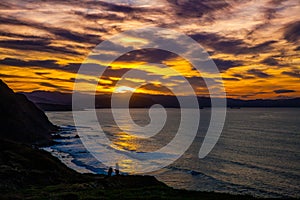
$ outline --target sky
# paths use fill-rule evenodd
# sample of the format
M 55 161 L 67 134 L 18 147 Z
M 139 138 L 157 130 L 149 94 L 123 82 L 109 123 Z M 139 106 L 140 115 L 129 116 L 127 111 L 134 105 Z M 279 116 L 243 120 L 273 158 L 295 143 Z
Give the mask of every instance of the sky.
M 224 84 L 227 97 L 242 99 L 271 99 L 300 97 L 300 0 L 294 0 L 186 0 L 80 0 L 45 0 L 11 0 L 0 2 L 0 76 L 15 92 L 50 91 L 57 91 L 67 93 L 72 93 L 77 73 L 81 65 L 88 64 L 105 70 L 100 79 L 97 89 L 98 93 L 124 92 L 132 90 L 134 85 L 141 84 L 136 92 L 155 94 L 172 95 L 173 90 L 179 91 L 179 95 L 190 95 L 182 84 L 182 76 L 186 79 L 198 96 L 209 96 L 207 85 L 204 79 L 209 80 L 217 85 Z M 221 73 L 222 80 L 211 74 L 203 72 L 199 73 L 189 61 L 177 54 L 156 48 L 136 50 L 135 46 L 150 43 L 149 38 L 143 38 L 143 35 L 125 36 L 119 41 L 114 41 L 112 45 L 130 51 L 111 63 L 96 59 L 98 55 L 106 56 L 114 55 L 119 52 L 109 51 L 95 51 L 95 47 L 117 34 L 127 31 L 146 27 L 158 27 L 173 30 L 189 36 L 203 47 L 213 60 Z M 80 76 L 80 81 L 87 88 L 91 87 L 98 75 L 90 75 Z M 137 73 L 133 76 L 122 77 L 129 71 Z M 122 84 L 117 83 L 122 80 Z

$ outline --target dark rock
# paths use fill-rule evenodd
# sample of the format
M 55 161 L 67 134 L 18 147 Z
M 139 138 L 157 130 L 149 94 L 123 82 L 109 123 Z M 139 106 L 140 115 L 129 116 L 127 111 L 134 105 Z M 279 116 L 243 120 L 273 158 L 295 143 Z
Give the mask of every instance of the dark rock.
M 59 134 L 52 134 L 52 139 L 65 139 L 65 137 L 64 137 Z
M 18 142 L 27 144 L 44 145 L 51 143 L 51 132 L 55 131 L 58 128 L 52 124 L 48 119 L 46 115 L 40 109 L 35 106 L 35 104 L 28 100 L 25 95 L 19 94 L 14 93 L 1 79 L 0 81 L 0 130 L 0 139 L 6 139 Z
M 21 188 L 25 186 L 34 185 L 46 185 L 63 183 L 72 181 L 77 177 L 81 175 L 70 169 L 49 153 L 45 151 L 34 148 L 28 145 L 20 144 L 11 141 L 5 140 L 0 140 L 0 190 L 6 189 Z

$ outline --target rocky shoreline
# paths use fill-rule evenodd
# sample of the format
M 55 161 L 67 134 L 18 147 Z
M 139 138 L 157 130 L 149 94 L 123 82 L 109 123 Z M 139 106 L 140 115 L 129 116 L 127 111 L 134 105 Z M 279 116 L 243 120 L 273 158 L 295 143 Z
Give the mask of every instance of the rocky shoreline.
M 60 160 L 54 157 L 49 153 L 29 145 L 21 144 L 5 140 L 0 140 L 0 187 L 1 199 L 80 199 L 220 199 L 255 199 L 250 196 L 239 196 L 227 194 L 222 194 L 210 192 L 199 192 L 173 189 L 160 182 L 151 176 L 116 176 L 108 177 L 104 175 L 86 174 L 80 174 L 62 164 Z

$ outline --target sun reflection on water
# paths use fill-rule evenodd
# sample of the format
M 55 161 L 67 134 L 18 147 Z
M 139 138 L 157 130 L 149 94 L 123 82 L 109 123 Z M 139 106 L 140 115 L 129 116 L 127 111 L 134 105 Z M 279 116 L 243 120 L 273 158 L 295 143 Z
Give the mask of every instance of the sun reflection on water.
M 115 136 L 113 140 L 112 141 L 111 147 L 117 149 L 117 150 L 136 151 L 140 148 L 140 144 L 139 146 L 136 140 L 138 138 L 136 137 L 131 135 L 125 132 L 118 132 Z

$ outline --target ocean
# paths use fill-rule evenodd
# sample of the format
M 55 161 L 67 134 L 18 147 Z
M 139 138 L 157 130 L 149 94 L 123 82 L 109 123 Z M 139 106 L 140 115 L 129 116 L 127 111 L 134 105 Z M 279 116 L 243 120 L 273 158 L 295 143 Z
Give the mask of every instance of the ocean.
M 213 149 L 205 158 L 199 159 L 198 154 L 209 124 L 210 114 L 210 108 L 199 110 L 201 118 L 197 134 L 193 142 L 181 157 L 173 163 L 159 170 L 149 173 L 161 181 L 174 188 L 192 190 L 222 192 L 234 194 L 248 194 L 258 197 L 300 197 L 300 108 L 252 108 L 228 109 L 224 128 L 218 142 Z M 106 174 L 108 168 L 93 156 L 82 143 L 80 138 L 76 137 L 78 130 L 90 132 L 95 127 L 75 127 L 71 112 L 46 112 L 49 119 L 55 124 L 61 126 L 60 135 L 64 137 L 56 139 L 56 144 L 50 147 L 44 148 L 60 159 L 68 166 L 82 173 L 91 173 Z M 166 124 L 158 134 L 150 138 L 144 139 L 139 139 L 121 130 L 114 121 L 110 109 L 98 109 L 97 114 L 99 123 L 112 144 L 109 148 L 121 154 L 128 151 L 137 153 L 150 152 L 161 148 L 169 143 L 174 137 L 180 123 L 180 109 L 166 109 L 168 115 Z M 150 121 L 147 109 L 131 109 L 130 114 L 135 123 L 141 126 L 147 125 Z M 132 174 L 126 163 L 135 162 L 136 158 L 132 158 L 120 163 L 121 174 Z M 116 156 L 105 151 L 102 157 Z

